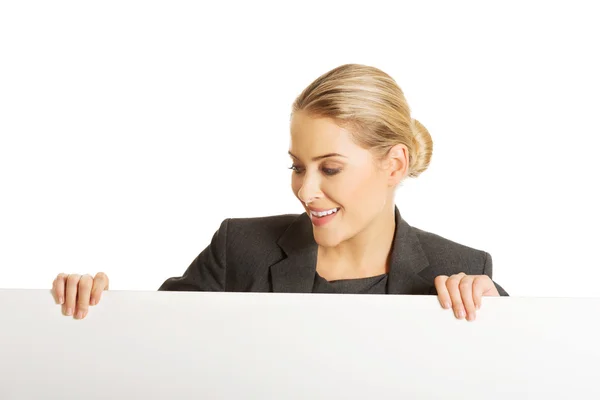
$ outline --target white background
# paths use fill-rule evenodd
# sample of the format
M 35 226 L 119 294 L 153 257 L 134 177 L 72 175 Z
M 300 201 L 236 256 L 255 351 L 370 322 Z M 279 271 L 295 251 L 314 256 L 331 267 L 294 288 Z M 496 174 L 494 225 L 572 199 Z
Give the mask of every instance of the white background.
M 290 105 L 303 88 L 321 74 L 346 62 L 373 65 L 390 74 L 402 87 L 415 116 L 428 128 L 435 142 L 431 168 L 398 191 L 397 203 L 405 219 L 412 225 L 493 254 L 495 279 L 513 296 L 599 296 L 596 229 L 599 223 L 596 156 L 600 124 L 598 116 L 600 86 L 598 50 L 600 33 L 594 2 L 346 2 L 241 3 L 152 1 L 56 2 L 13 1 L 0 4 L 0 288 L 49 288 L 56 273 L 108 273 L 113 290 L 155 290 L 168 277 L 182 274 L 194 257 L 207 245 L 222 219 L 302 212 L 291 191 L 288 153 Z

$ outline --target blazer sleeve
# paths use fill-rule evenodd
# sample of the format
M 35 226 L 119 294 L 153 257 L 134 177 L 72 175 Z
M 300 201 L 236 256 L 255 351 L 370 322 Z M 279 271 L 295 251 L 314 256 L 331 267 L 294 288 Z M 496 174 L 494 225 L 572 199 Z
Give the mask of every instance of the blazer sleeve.
M 483 270 L 483 274 L 488 276 L 492 279 L 493 271 L 493 267 L 492 258 L 490 254 L 486 252 L 485 251 L 485 256 L 486 256 Z M 501 296 L 509 296 L 509 294 L 499 285 L 494 281 L 493 282 Z
M 194 259 L 182 276 L 169 278 L 159 287 L 158 291 L 225 291 L 226 274 L 227 248 L 227 236 L 229 219 L 225 219 L 221 224 L 219 228 L 214 234 L 210 244 Z

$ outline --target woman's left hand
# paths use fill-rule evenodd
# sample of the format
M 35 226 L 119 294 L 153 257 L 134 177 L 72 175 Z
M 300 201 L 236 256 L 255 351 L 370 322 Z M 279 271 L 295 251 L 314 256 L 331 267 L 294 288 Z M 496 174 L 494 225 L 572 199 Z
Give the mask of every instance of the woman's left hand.
M 482 296 L 500 296 L 500 295 L 492 280 L 486 275 L 467 275 L 463 272 L 449 277 L 444 275 L 437 276 L 434 281 L 440 303 L 444 309 L 453 308 L 456 318 L 461 319 L 465 318 L 469 321 L 475 320 L 476 310 L 481 307 Z

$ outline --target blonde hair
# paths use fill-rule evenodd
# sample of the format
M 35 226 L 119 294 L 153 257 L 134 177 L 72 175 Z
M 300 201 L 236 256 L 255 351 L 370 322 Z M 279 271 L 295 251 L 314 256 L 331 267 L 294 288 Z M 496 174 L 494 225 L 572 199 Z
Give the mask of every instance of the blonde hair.
M 383 158 L 394 145 L 402 144 L 407 147 L 409 155 L 408 177 L 416 177 L 428 168 L 432 154 L 433 143 L 430 134 L 420 122 L 412 118 L 409 107 L 402 91 L 392 77 L 377 68 L 358 64 L 345 64 L 322 75 L 305 88 L 293 103 L 292 112 L 303 111 L 315 116 L 333 118 L 341 127 L 349 129 L 355 142 L 359 145 L 374 152 L 376 157 Z

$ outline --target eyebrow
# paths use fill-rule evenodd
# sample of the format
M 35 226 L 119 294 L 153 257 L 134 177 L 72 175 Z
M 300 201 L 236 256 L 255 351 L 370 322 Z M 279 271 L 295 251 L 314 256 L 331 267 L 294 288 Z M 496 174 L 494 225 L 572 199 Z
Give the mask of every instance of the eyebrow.
M 327 154 L 322 155 L 315 157 L 313 157 L 312 161 L 317 161 L 325 158 L 334 157 L 339 157 L 348 158 L 338 153 L 329 153 Z M 288 154 L 294 158 L 299 160 L 299 158 L 293 154 L 289 151 L 288 150 Z

